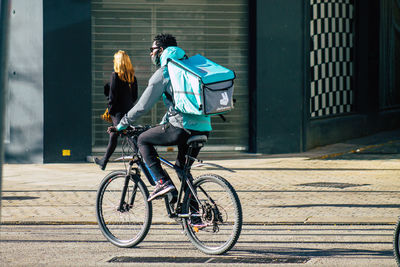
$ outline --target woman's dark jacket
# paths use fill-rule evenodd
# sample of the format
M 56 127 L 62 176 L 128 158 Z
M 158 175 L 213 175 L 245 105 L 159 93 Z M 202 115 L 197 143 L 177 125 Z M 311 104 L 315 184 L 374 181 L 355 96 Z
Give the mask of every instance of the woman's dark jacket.
M 104 86 L 104 93 L 108 98 L 108 107 L 110 115 L 115 115 L 119 113 L 125 114 L 133 107 L 138 97 L 138 85 L 136 77 L 134 77 L 134 82 L 129 87 L 129 83 L 123 81 L 119 78 L 117 73 L 113 72 L 111 76 L 111 81 Z

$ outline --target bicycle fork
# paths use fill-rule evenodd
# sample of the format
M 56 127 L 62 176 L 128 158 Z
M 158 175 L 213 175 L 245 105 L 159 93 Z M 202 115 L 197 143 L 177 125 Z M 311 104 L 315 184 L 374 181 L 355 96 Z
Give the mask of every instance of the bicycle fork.
M 132 161 L 129 162 L 129 165 L 128 172 L 125 178 L 124 185 L 122 189 L 122 192 L 120 202 L 117 210 L 120 212 L 125 212 L 127 211 L 133 206 L 138 186 L 136 182 L 134 182 L 134 184 L 131 197 L 128 205 L 125 201 L 126 194 L 128 190 L 129 181 L 132 176 L 132 167 L 134 163 L 133 159 Z M 137 171 L 136 169 L 136 173 L 137 175 Z

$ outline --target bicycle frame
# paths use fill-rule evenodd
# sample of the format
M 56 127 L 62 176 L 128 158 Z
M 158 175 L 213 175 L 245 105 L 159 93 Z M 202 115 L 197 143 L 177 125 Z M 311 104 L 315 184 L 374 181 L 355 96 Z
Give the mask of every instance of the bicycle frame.
M 150 184 L 154 186 L 155 184 L 153 176 L 144 162 L 140 153 L 137 146 L 137 136 L 126 136 L 127 144 L 133 149 L 134 155 L 126 157 L 124 155 L 120 158 L 115 159 L 118 160 L 129 160 L 127 171 L 124 186 L 122 190 L 121 198 L 118 210 L 123 212 L 133 206 L 136 192 L 137 188 L 137 184 L 135 183 L 130 201 L 129 202 L 129 206 L 125 207 L 125 199 L 130 177 L 136 177 L 136 179 L 141 179 L 138 177 L 139 171 L 132 166 L 135 164 L 137 164 L 146 177 Z M 187 185 L 192 193 L 197 203 L 201 205 L 200 199 L 199 200 L 187 173 L 189 173 L 191 163 L 195 160 L 197 160 L 187 155 L 187 161 L 183 170 L 176 165 L 161 157 L 159 157 L 160 162 L 164 165 L 174 170 L 178 173 L 182 174 L 180 178 L 181 184 L 177 200 L 178 204 L 175 209 L 167 204 L 167 211 L 170 217 L 189 217 L 189 214 L 178 214 L 182 198 Z M 132 170 L 136 170 L 136 174 L 132 174 Z M 191 148 L 189 148 L 188 155 L 191 151 Z M 181 177 L 184 178 L 182 181 Z M 123 154 L 125 153 L 123 149 Z
M 213 167 L 215 167 L 232 172 L 236 172 L 232 170 L 216 164 L 209 163 L 205 163 L 201 160 L 190 156 L 194 147 L 190 146 L 186 156 L 186 162 L 183 169 L 179 167 L 167 160 L 159 156 L 158 158 L 163 165 L 175 170 L 178 174 L 181 183 L 176 202 L 176 206 L 168 204 L 170 199 L 166 199 L 166 204 L 168 215 L 171 217 L 187 218 L 191 214 L 179 214 L 182 202 L 183 194 L 188 186 L 196 202 L 201 206 L 201 202 L 198 198 L 192 183 L 192 178 L 190 174 L 190 170 L 194 162 L 200 163 L 192 167 L 198 167 L 207 165 Z M 133 164 L 137 164 L 148 180 L 151 185 L 155 186 L 154 178 L 142 158 L 137 145 L 137 136 L 130 136 L 126 135 L 126 142 L 133 151 L 134 155 L 126 157 L 124 156 L 115 160 L 125 160 L 129 159 L 129 166 L 127 170 L 127 174 L 121 197 L 119 208 L 120 211 L 124 211 L 124 202 L 129 182 L 129 177 L 136 177 L 136 179 L 140 179 L 138 176 L 139 170 L 133 168 Z M 132 195 L 127 208 L 132 207 L 134 203 L 134 199 L 138 185 L 135 182 Z M 210 198 L 208 194 L 200 187 L 199 188 L 207 197 L 211 203 L 215 204 L 214 200 Z M 136 174 L 132 175 L 132 170 L 136 170 Z M 168 197 L 172 199 L 172 196 Z M 124 155 L 124 148 L 123 153 Z
M 178 173 L 182 174 L 183 181 L 179 176 L 181 183 L 180 188 L 177 199 L 177 205 L 175 209 L 173 210 L 168 210 L 172 208 L 171 207 L 167 205 L 167 210 L 170 217 L 175 213 L 178 217 L 189 217 L 189 214 L 177 214 L 177 210 L 179 212 L 181 201 L 187 184 L 196 201 L 200 206 L 202 204 L 201 203 L 197 196 L 197 194 L 194 189 L 192 183 L 191 178 L 188 174 L 190 169 L 190 164 L 187 159 L 187 163 L 185 165 L 184 169 L 182 169 L 173 164 L 167 160 L 161 157 L 159 157 L 160 162 L 166 166 L 173 169 Z M 187 157 L 189 157 L 188 154 Z

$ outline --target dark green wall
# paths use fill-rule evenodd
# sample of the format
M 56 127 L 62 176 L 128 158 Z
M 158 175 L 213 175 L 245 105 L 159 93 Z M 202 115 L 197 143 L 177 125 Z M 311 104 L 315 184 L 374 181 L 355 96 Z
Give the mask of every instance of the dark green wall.
M 380 5 L 379 1 L 371 0 L 355 0 L 355 30 L 354 69 L 355 105 L 355 109 L 354 113 L 330 118 L 309 120 L 305 116 L 306 134 L 305 148 L 308 150 L 315 147 L 339 142 L 350 139 L 373 134 L 380 131 L 390 130 L 398 128 L 400 124 L 400 111 L 395 109 L 391 110 L 379 110 L 379 101 L 380 79 L 379 75 L 380 67 Z
M 91 154 L 91 16 L 89 0 L 43 0 L 44 47 L 44 133 L 44 163 L 85 161 L 87 155 Z M 71 156 L 62 156 L 62 150 L 71 150 Z
M 279 153 L 298 152 L 302 150 L 302 139 L 304 71 L 304 58 L 306 54 L 304 50 L 304 23 L 305 19 L 304 8 L 304 1 L 282 0 L 274 0 L 264 1 L 258 0 L 256 10 L 256 49 L 257 53 L 256 62 L 256 95 L 255 99 L 256 109 L 256 137 L 255 144 L 257 153 Z

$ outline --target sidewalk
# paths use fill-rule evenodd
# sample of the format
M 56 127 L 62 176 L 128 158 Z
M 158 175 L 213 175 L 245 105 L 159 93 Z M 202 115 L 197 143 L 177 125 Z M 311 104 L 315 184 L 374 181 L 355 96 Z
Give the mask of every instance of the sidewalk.
M 396 222 L 400 212 L 400 129 L 318 148 L 304 153 L 276 155 L 247 155 L 244 159 L 222 160 L 207 160 L 235 170 L 235 173 L 215 169 L 199 168 L 193 171 L 194 176 L 211 172 L 223 176 L 236 188 L 242 204 L 244 223 L 269 224 L 279 223 L 346 224 L 391 224 Z M 3 166 L 3 184 L 1 220 L 5 224 L 72 224 L 77 223 L 96 224 L 95 213 L 96 190 L 103 177 L 110 171 L 124 168 L 122 163 L 110 163 L 105 172 L 101 171 L 96 165 L 88 163 L 80 164 L 45 164 L 11 165 L 7 164 Z M 174 223 L 166 214 L 163 201 L 157 200 L 154 203 L 153 223 Z M 174 180 L 175 175 L 169 172 Z

